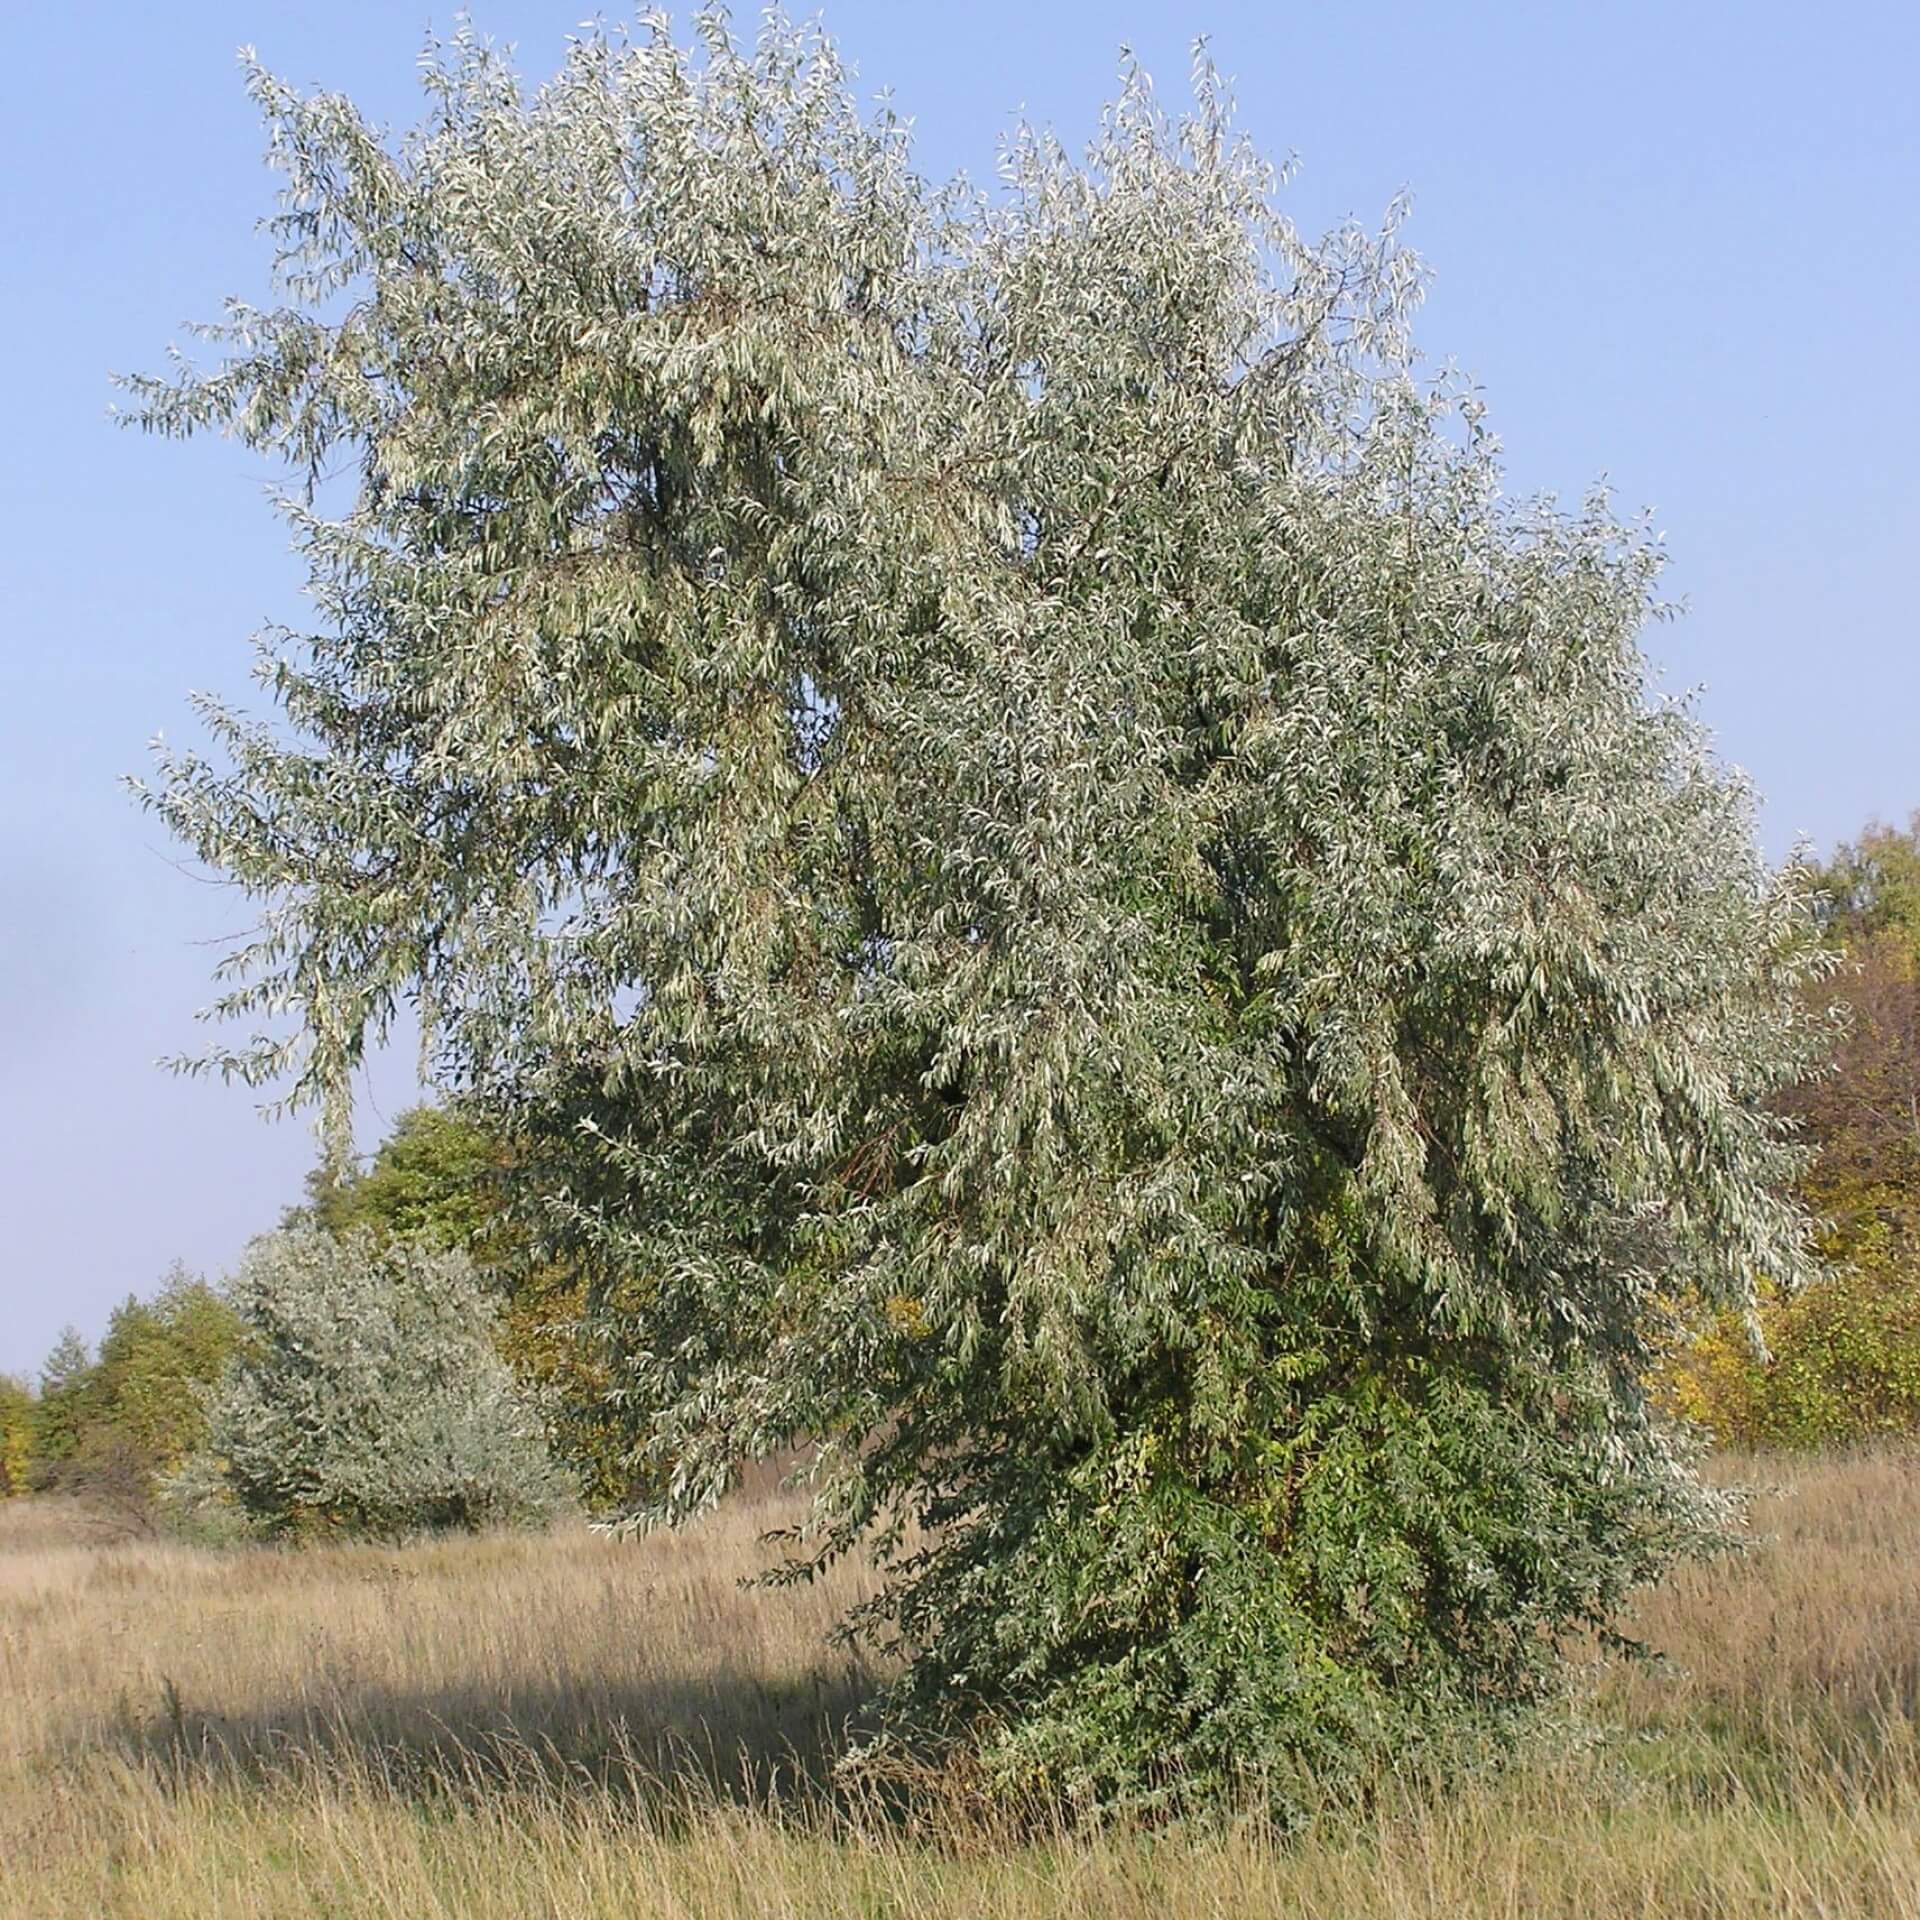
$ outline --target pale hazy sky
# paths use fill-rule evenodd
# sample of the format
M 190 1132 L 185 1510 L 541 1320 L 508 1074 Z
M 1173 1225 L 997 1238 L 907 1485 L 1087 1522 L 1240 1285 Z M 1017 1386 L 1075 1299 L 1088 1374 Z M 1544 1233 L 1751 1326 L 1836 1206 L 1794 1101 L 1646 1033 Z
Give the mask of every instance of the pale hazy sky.
M 1723 751 L 1759 783 L 1769 853 L 1920 807 L 1920 661 L 1912 574 L 1920 548 L 1920 401 L 1912 361 L 1920 287 L 1920 9 L 1908 4 L 1377 4 L 910 4 L 831 0 L 821 9 L 869 91 L 887 87 L 917 123 L 922 170 L 989 172 L 995 134 L 1022 108 L 1075 142 L 1091 127 L 1128 43 L 1171 95 L 1183 90 L 1191 37 L 1206 31 L 1258 140 L 1303 162 L 1291 204 L 1304 225 L 1377 214 L 1402 186 L 1415 195 L 1411 237 L 1437 273 L 1420 336 L 1482 382 L 1518 488 L 1577 493 L 1604 472 L 1627 507 L 1654 506 L 1692 615 L 1648 641 L 1673 686 L 1697 685 Z M 63 1321 L 96 1335 L 113 1300 L 150 1287 L 174 1257 L 217 1272 L 296 1195 L 312 1144 L 303 1122 L 262 1123 L 245 1092 L 163 1075 L 155 1057 L 192 1046 L 212 962 L 245 906 L 177 867 L 173 850 L 115 787 L 157 729 L 187 733 L 186 690 L 244 691 L 247 633 L 271 618 L 300 619 L 299 575 L 262 497 L 266 473 L 231 446 L 146 443 L 107 425 L 108 371 L 149 368 L 227 293 L 264 296 L 265 241 L 253 230 L 274 189 L 232 55 L 246 41 L 289 78 L 343 89 L 388 122 L 410 121 L 423 32 L 452 18 L 415 0 L 142 4 L 11 8 L 0 102 L 0 333 L 8 371 L 0 455 L 0 987 L 0 1369 L 34 1371 Z M 475 11 L 535 77 L 551 72 L 584 5 L 515 0 Z M 409 1069 L 383 1069 L 367 1137 L 410 1095 Z

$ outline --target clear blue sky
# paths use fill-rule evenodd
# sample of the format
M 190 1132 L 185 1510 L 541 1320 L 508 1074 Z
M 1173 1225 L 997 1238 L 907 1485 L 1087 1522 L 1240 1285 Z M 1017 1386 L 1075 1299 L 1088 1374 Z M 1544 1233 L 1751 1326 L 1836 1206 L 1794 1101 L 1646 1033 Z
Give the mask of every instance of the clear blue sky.
M 1697 686 L 1723 752 L 1757 780 L 1769 853 L 1920 807 L 1920 660 L 1913 580 L 1920 547 L 1920 390 L 1912 360 L 1920 287 L 1920 7 L 1905 3 L 1661 0 L 1656 4 L 1303 4 L 828 0 L 823 13 L 869 90 L 889 87 L 918 125 L 922 169 L 988 171 L 995 135 L 1021 108 L 1076 141 L 1092 124 L 1126 41 L 1169 93 L 1183 89 L 1193 34 L 1206 31 L 1260 143 L 1303 162 L 1292 204 L 1304 223 L 1376 214 L 1403 185 L 1416 197 L 1412 237 L 1438 275 L 1421 337 L 1481 380 L 1519 488 L 1576 493 L 1605 472 L 1626 505 L 1655 507 L 1692 614 L 1649 640 L 1671 685 Z M 392 124 L 414 116 L 414 61 L 426 28 L 452 16 L 419 0 L 141 4 L 10 9 L 0 125 L 6 399 L 0 465 L 0 1178 L 0 1369 L 34 1370 L 63 1321 L 96 1335 L 113 1300 L 150 1287 L 173 1258 L 217 1272 L 296 1195 L 313 1147 L 304 1122 L 263 1123 L 244 1091 L 167 1077 L 152 1062 L 191 1043 L 220 937 L 244 921 L 244 905 L 178 869 L 172 850 L 115 788 L 156 729 L 186 732 L 185 691 L 245 689 L 246 635 L 269 618 L 299 619 L 299 576 L 262 498 L 263 473 L 231 446 L 149 444 L 107 425 L 108 371 L 149 367 L 226 293 L 264 294 L 264 243 L 252 228 L 273 190 L 232 55 L 246 41 L 289 78 L 341 88 Z M 544 76 L 584 5 L 501 0 L 476 18 Z M 409 1096 L 409 1070 L 383 1068 L 363 1135 Z

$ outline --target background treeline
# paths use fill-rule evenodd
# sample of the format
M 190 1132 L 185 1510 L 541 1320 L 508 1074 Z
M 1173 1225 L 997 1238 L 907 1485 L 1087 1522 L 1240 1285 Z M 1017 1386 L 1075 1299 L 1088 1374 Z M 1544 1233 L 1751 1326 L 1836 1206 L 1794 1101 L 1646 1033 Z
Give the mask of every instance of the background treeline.
M 1747 1329 L 1728 1320 L 1698 1333 L 1672 1356 L 1663 1385 L 1674 1403 L 1730 1443 L 1810 1447 L 1920 1429 L 1920 813 L 1903 830 L 1875 824 L 1816 869 L 1824 930 L 1838 963 L 1819 991 L 1833 1002 L 1838 1037 L 1829 1071 L 1794 1090 L 1785 1104 L 1801 1121 L 1814 1154 L 1802 1180 L 1803 1197 L 1818 1220 L 1827 1276 L 1787 1298 L 1761 1275 L 1760 1329 L 1766 1354 L 1757 1355 Z
M 234 1279 L 217 1286 L 176 1266 L 149 1300 L 130 1297 L 114 1311 L 96 1353 L 69 1328 L 32 1383 L 0 1376 L 0 1498 L 41 1489 L 83 1494 L 130 1521 L 170 1519 L 204 1530 L 221 1502 L 264 1533 L 371 1530 L 540 1516 L 562 1498 L 612 1508 L 631 1492 L 631 1471 L 607 1397 L 614 1379 L 584 1326 L 585 1280 L 565 1265 L 538 1259 L 515 1201 L 539 1178 L 520 1153 L 459 1111 L 421 1107 L 404 1114 L 365 1167 L 311 1175 L 307 1194 Z M 1815 869 L 1835 968 L 1818 990 L 1833 1009 L 1837 1037 L 1831 1069 L 1788 1096 L 1813 1152 L 1801 1186 L 1820 1227 L 1827 1277 L 1789 1296 L 1763 1279 L 1758 1335 L 1735 1319 L 1678 1328 L 1656 1386 L 1664 1401 L 1729 1444 L 1812 1447 L 1920 1430 L 1920 813 L 1904 829 L 1874 825 Z M 249 1434 L 272 1430 L 274 1456 L 301 1462 L 296 1419 L 282 1430 L 276 1405 L 308 1394 L 311 1422 L 321 1419 L 307 1374 L 328 1338 L 346 1352 L 390 1348 L 390 1377 L 366 1379 L 357 1413 L 335 1395 L 324 1416 L 336 1428 L 369 1423 L 378 1443 L 355 1479 L 338 1456 L 305 1459 L 306 1491 L 263 1491 L 235 1465 Z M 433 1401 L 421 1376 L 424 1344 L 442 1336 L 447 1312 L 463 1312 L 540 1430 L 541 1458 L 527 1456 L 512 1419 L 495 1413 L 503 1444 L 493 1451 L 456 1432 L 503 1389 L 469 1364 L 454 1400 Z M 437 1482 L 411 1456 L 437 1446 L 448 1456 Z M 380 1475 L 414 1493 L 382 1502 L 366 1489 Z M 277 1338 L 287 1349 L 277 1375 L 267 1353 Z
M 251 1248 L 238 1273 L 217 1286 L 176 1267 L 149 1301 L 130 1297 L 115 1309 L 96 1354 L 72 1327 L 63 1332 L 33 1383 L 0 1376 L 0 1498 L 39 1490 L 82 1496 L 128 1524 L 171 1525 L 202 1537 L 380 1532 L 539 1518 L 574 1500 L 607 1507 L 627 1491 L 621 1453 L 604 1410 L 608 1379 L 577 1319 L 584 1287 L 567 1269 L 532 1258 L 509 1201 L 526 1174 L 515 1152 L 456 1111 L 422 1108 L 405 1113 L 366 1167 L 310 1175 L 307 1198 Z
M 0 1490 L 11 1496 L 37 1490 L 83 1492 L 131 1514 L 143 1510 L 159 1477 L 180 1467 L 205 1440 L 207 1394 L 223 1373 L 237 1341 L 238 1318 L 224 1291 L 176 1266 L 149 1301 L 130 1296 L 114 1309 L 96 1354 L 72 1327 L 61 1335 L 43 1365 L 36 1384 L 0 1379 Z

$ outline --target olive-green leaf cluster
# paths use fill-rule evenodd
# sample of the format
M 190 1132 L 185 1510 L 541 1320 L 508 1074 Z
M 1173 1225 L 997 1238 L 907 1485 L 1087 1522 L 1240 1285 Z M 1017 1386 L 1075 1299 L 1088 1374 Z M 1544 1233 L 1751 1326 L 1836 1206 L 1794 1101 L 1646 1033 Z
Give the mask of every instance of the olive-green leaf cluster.
M 32 1489 L 36 1407 L 31 1387 L 12 1375 L 0 1374 L 0 1500 L 23 1495 Z
M 287 185 L 275 227 L 287 304 L 228 311 L 218 365 L 131 384 L 147 428 L 228 431 L 291 469 L 282 511 L 310 566 L 315 628 L 261 642 L 267 720 L 208 704 L 213 749 L 168 753 L 148 799 L 190 846 L 260 904 L 220 1006 L 259 1036 L 203 1063 L 336 1102 L 366 1045 L 415 1008 L 439 1084 L 553 1155 L 555 1234 L 598 1275 L 616 1399 L 669 1517 L 719 1497 L 744 1460 L 799 1449 L 817 1496 L 800 1558 L 874 1542 L 889 1577 L 864 1626 L 907 1656 L 889 1737 L 958 1739 L 1009 1790 L 1187 1802 L 1307 1775 L 1525 1705 L 1552 1681 L 1555 1648 L 1716 1519 L 1640 1388 L 1659 1303 L 1696 1295 L 1734 1307 L 1804 1260 L 1790 1142 L 1764 1102 L 1809 1052 L 1807 904 L 1755 851 L 1750 802 L 1683 708 L 1653 698 L 1637 636 L 1657 608 L 1658 543 L 1607 508 L 1511 500 L 1472 391 L 1421 371 L 1407 337 L 1423 276 L 1388 223 L 1304 239 L 1205 64 L 1179 118 L 1131 70 L 1083 156 L 1022 129 L 988 189 L 926 184 L 891 113 L 862 114 L 829 45 L 776 19 L 746 48 L 709 12 L 685 48 L 660 24 L 584 36 L 538 92 L 470 34 L 428 59 L 426 121 L 394 144 L 343 101 L 251 75 Z
M 112 1310 L 96 1356 L 74 1328 L 64 1329 L 41 1368 L 38 1394 L 11 1398 L 0 1390 L 0 1494 L 37 1488 L 78 1496 L 122 1522 L 142 1528 L 152 1523 L 155 1485 L 205 1442 L 207 1393 L 224 1368 L 238 1333 L 238 1320 L 220 1290 L 175 1263 L 149 1300 L 130 1295 Z

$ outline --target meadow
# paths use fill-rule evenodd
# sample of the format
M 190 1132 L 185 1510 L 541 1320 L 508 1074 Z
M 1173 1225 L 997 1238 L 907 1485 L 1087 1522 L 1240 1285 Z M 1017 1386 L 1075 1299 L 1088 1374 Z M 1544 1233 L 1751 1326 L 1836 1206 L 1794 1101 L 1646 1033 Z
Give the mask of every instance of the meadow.
M 83 1511 L 41 1499 L 0 1505 L 0 1916 L 222 1920 L 226 1916 L 685 1916 L 690 1920 L 785 1916 L 1314 1916 L 1907 1916 L 1920 1914 L 1920 1454 L 1723 1461 L 1720 1471 L 1755 1490 L 1749 1551 L 1682 1571 L 1643 1597 L 1631 1626 L 1660 1658 L 1583 1650 L 1568 1704 L 1509 1765 L 1450 1790 L 1399 1777 L 1285 1840 L 1249 1820 L 1196 1829 L 1009 1830 L 980 1813 L 957 1786 L 902 1811 L 833 1790 L 830 1765 L 870 1677 L 826 1635 L 869 1577 L 851 1564 L 806 1587 L 746 1588 L 782 1496 L 759 1494 L 682 1535 L 616 1540 L 582 1529 L 418 1544 L 216 1553 L 102 1533 Z

